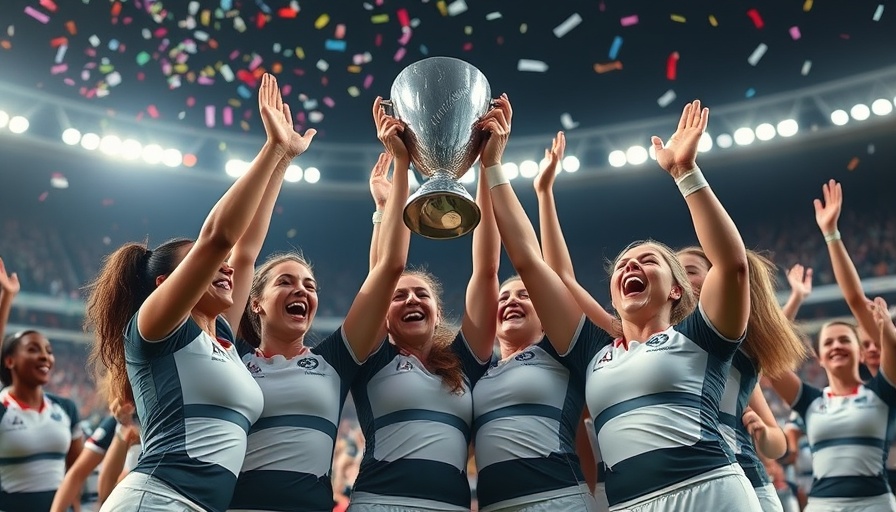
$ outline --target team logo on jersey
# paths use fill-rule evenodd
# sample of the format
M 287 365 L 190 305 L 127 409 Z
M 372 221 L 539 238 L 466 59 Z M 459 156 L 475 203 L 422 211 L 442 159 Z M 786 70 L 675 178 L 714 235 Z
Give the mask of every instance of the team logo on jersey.
M 527 361 L 532 359 L 536 356 L 535 355 L 534 353 L 530 351 L 526 351 L 516 355 L 514 359 L 518 361 Z
M 611 362 L 613 359 L 613 353 L 611 349 L 605 353 L 595 364 L 592 371 L 597 371 L 603 364 Z
M 868 396 L 866 395 L 856 397 L 853 401 L 854 404 L 866 404 L 868 401 Z
M 55 411 L 52 413 L 51 414 L 51 419 L 55 421 L 62 421 L 62 416 L 59 412 Z
M 307 370 L 312 370 L 316 369 L 319 365 L 319 360 L 318 362 L 315 358 L 308 357 L 300 359 L 297 363 L 297 366 Z
M 247 368 L 254 377 L 260 378 L 264 377 L 261 367 L 254 362 L 250 361 L 245 364 Z
M 664 344 L 669 340 L 669 336 L 665 334 L 657 334 L 649 339 L 645 344 L 650 347 L 656 347 Z
M 227 355 L 225 351 L 216 343 L 212 343 L 212 357 L 211 355 L 212 360 L 222 362 L 227 362 Z
M 410 361 L 405 359 L 406 360 L 399 360 L 396 370 L 396 371 L 401 372 L 405 372 L 412 371 L 413 369 L 413 365 Z
M 9 423 L 9 427 L 3 430 L 21 430 L 27 428 L 22 418 L 17 415 L 13 415 Z

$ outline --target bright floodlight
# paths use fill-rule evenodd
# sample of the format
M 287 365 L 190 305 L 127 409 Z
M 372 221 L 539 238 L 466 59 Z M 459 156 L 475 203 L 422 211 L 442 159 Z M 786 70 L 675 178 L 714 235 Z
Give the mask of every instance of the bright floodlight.
M 81 134 L 80 131 L 74 128 L 69 128 L 64 130 L 62 134 L 62 140 L 65 144 L 70 145 L 74 145 L 78 144 L 81 138 Z
M 156 144 L 151 144 L 144 146 L 142 152 L 142 156 L 145 162 L 149 164 L 156 164 L 160 163 L 163 157 L 163 153 L 164 151 L 162 147 Z
M 839 109 L 831 112 L 831 119 L 832 123 L 838 126 L 845 125 L 849 120 L 849 116 L 843 109 Z
M 719 147 L 724 149 L 729 148 L 733 145 L 733 139 L 730 134 L 722 133 L 716 137 L 716 145 Z
M 143 149 L 141 143 L 134 139 L 127 139 L 122 142 L 120 154 L 124 159 L 133 160 L 140 158 Z
M 712 136 L 708 133 L 704 132 L 701 136 L 698 145 L 698 152 L 707 152 L 712 149 L 713 143 Z M 653 158 L 655 159 L 655 154 Z
M 8 113 L 2 110 L 0 110 L 0 128 L 2 128 L 6 127 L 9 121 L 10 117 Z
M 867 120 L 870 116 L 870 110 L 868 106 L 864 104 L 856 104 L 851 108 L 850 113 L 853 118 L 859 121 Z
M 99 135 L 91 132 L 89 132 L 82 135 L 80 143 L 83 148 L 89 150 L 95 150 L 99 147 L 101 139 L 100 139 Z
M 321 175 L 319 170 L 315 167 L 310 167 L 305 169 L 303 175 L 304 179 L 309 183 L 317 183 L 320 179 Z
M 871 106 L 871 109 L 873 113 L 880 116 L 887 115 L 891 113 L 893 109 L 893 103 L 886 99 L 881 98 L 874 101 Z
M 627 161 L 625 152 L 618 150 L 613 150 L 608 156 L 608 160 L 611 166 L 616 167 L 621 167 L 626 165 Z
M 241 176 L 247 172 L 249 165 L 248 163 L 237 159 L 231 159 L 226 162 L 225 167 L 225 172 L 230 176 L 237 178 Z
M 13 116 L 9 121 L 8 126 L 9 130 L 13 133 L 19 134 L 23 133 L 28 130 L 30 124 L 27 118 L 20 116 Z
M 459 182 L 465 184 L 473 184 L 476 179 L 476 169 L 472 167 L 460 178 Z
M 626 152 L 626 158 L 629 164 L 638 165 L 642 164 L 647 161 L 648 157 L 648 153 L 645 147 L 639 146 L 631 146 Z
M 755 139 L 755 134 L 753 130 L 747 127 L 743 127 L 735 130 L 733 137 L 735 142 L 739 145 L 748 145 L 752 143 Z
M 574 156 L 566 156 L 562 161 L 562 167 L 566 172 L 573 173 L 579 170 L 580 166 L 580 162 L 578 158 Z
M 112 156 L 119 154 L 121 150 L 121 146 L 122 142 L 120 138 L 114 135 L 107 135 L 102 138 L 100 142 L 99 148 L 102 153 Z
M 798 132 L 798 124 L 796 120 L 792 119 L 786 119 L 781 121 L 777 125 L 777 132 L 780 136 L 785 137 L 790 137 L 794 135 Z
M 758 139 L 762 141 L 766 141 L 770 140 L 775 137 L 776 133 L 774 126 L 769 123 L 762 123 L 756 127 L 755 134 Z
M 285 181 L 294 183 L 302 180 L 303 176 L 303 172 L 302 168 L 294 164 L 290 164 L 286 170 L 284 176 Z
M 516 179 L 519 175 L 519 168 L 516 163 L 510 162 L 511 163 L 502 164 L 502 169 L 507 179 L 510 180 Z
M 173 168 L 182 165 L 182 153 L 178 150 L 173 148 L 165 149 L 162 155 L 161 161 L 165 166 Z
M 539 169 L 539 164 L 532 160 L 525 160 L 520 164 L 519 169 L 519 173 L 521 177 L 528 178 L 533 178 L 538 175 Z

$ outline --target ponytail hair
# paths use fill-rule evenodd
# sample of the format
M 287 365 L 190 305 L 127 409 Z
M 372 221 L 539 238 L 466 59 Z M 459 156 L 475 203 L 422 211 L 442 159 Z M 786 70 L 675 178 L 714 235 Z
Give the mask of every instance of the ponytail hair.
M 433 343 L 426 364 L 427 370 L 440 377 L 444 385 L 448 387 L 452 393 L 459 394 L 463 392 L 464 378 L 462 366 L 459 358 L 451 348 L 453 342 L 459 329 L 441 322 L 435 329 L 433 336 Z M 441 283 L 434 275 L 427 271 L 421 269 L 407 270 L 402 274 L 416 277 L 427 283 L 436 302 L 439 315 L 444 318 L 442 303 L 443 292 Z
M 131 319 L 155 288 L 157 278 L 171 273 L 180 261 L 179 249 L 194 242 L 188 239 L 172 239 L 162 244 L 154 250 L 150 250 L 146 243 L 127 243 L 106 257 L 98 275 L 86 288 L 88 293 L 85 317 L 85 330 L 93 332 L 94 340 L 87 360 L 97 383 L 107 379 L 109 402 L 116 399 L 134 403 L 134 399 L 126 370 L 124 340 L 124 332 Z

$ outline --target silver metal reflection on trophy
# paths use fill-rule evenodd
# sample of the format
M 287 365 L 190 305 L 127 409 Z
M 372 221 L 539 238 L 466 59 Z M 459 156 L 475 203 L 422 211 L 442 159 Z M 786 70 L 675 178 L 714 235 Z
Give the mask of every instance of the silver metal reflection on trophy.
M 409 199 L 404 211 L 404 220 L 409 229 L 425 237 L 435 239 L 448 239 L 461 236 L 473 230 L 480 221 L 480 211 L 472 196 L 459 181 L 475 162 L 485 140 L 485 133 L 476 123 L 491 107 L 491 91 L 487 79 L 477 68 L 462 60 L 446 57 L 432 57 L 414 63 L 405 68 L 393 82 L 390 101 L 391 113 L 405 124 L 403 139 L 408 149 L 413 167 L 422 177 L 427 178 Z

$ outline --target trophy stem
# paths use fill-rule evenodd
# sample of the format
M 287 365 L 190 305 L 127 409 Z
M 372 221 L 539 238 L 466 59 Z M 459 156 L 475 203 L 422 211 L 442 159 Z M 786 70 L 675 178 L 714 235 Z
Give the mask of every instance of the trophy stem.
M 460 237 L 471 231 L 478 225 L 481 215 L 480 209 L 468 191 L 448 171 L 438 170 L 408 199 L 403 216 L 405 224 L 414 232 L 431 239 L 448 239 Z

